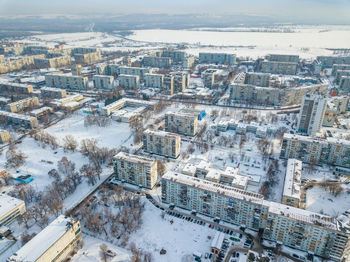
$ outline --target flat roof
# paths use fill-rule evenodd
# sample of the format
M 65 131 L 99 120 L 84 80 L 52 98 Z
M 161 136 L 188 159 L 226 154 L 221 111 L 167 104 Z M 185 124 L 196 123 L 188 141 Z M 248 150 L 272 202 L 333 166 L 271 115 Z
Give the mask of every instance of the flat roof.
M 7 214 L 15 208 L 25 202 L 21 200 L 10 196 L 5 194 L 0 194 L 0 217 L 1 217 Z
M 148 129 L 143 132 L 146 134 L 148 134 L 158 136 L 164 137 L 178 139 L 176 138 L 181 138 L 181 136 L 177 134 L 164 131 L 160 130 L 152 130 Z
M 35 117 L 26 115 L 18 114 L 19 113 L 14 113 L 6 111 L 1 111 L 0 109 L 0 115 L 6 116 L 18 119 L 25 120 L 30 120 L 35 119 Z
M 300 199 L 301 189 L 301 185 L 302 165 L 302 161 L 295 159 L 288 159 L 287 165 L 287 169 L 286 173 L 284 186 L 283 191 L 283 196 L 288 196 Z
M 112 158 L 117 159 L 123 160 L 129 162 L 142 164 L 147 165 L 152 165 L 155 161 L 156 160 L 145 157 L 132 154 L 131 154 L 124 152 L 120 152 Z
M 56 218 L 56 219 L 40 232 L 32 239 L 28 242 L 13 255 L 8 260 L 13 261 L 24 262 L 22 261 L 30 262 L 35 261 L 58 240 L 67 232 L 69 228 L 67 225 L 69 223 L 73 223 L 75 219 L 67 218 L 62 215 Z

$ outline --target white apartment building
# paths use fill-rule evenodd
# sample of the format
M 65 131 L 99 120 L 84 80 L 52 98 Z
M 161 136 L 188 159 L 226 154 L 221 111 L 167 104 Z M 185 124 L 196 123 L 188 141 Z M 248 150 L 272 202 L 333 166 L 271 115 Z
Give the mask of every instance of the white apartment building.
M 112 74 L 113 76 L 113 70 L 118 76 L 121 75 L 131 75 L 138 76 L 140 80 L 140 81 L 144 81 L 144 77 L 148 72 L 148 74 L 152 73 L 153 69 L 151 68 L 132 67 L 121 66 L 117 66 L 113 68 L 111 68 Z M 110 66 L 112 66 L 111 64 Z
M 154 187 L 158 179 L 157 162 L 152 159 L 140 156 L 122 152 L 120 152 L 113 158 L 114 166 L 114 172 L 115 176 L 118 180 L 146 188 L 151 189 Z
M 163 57 L 149 56 L 145 56 L 142 62 L 143 66 L 151 67 L 164 68 L 170 68 L 172 63 L 172 59 L 169 57 Z
M 298 63 L 288 62 L 267 61 L 262 61 L 261 66 L 261 72 L 266 73 L 279 74 L 290 75 L 294 75 L 297 73 L 297 69 Z
M 162 201 L 167 204 L 193 211 L 214 218 L 256 231 L 260 232 L 263 238 L 274 242 L 278 245 L 283 245 L 297 249 L 335 261 L 339 261 L 347 255 L 346 249 L 349 248 L 349 231 L 344 230 L 337 222 L 334 218 L 278 203 L 264 200 L 262 195 L 250 192 L 213 182 L 169 171 L 162 178 Z
M 94 75 L 93 78 L 94 87 L 97 89 L 113 89 L 114 85 L 113 86 L 114 81 L 114 77 L 113 76 L 103 75 Z
M 68 74 L 62 74 L 52 73 L 54 74 L 49 74 L 45 75 L 46 86 L 59 88 L 68 89 L 87 89 L 88 85 L 88 79 L 87 77 L 79 76 Z
M 120 86 L 124 89 L 134 90 L 138 89 L 140 84 L 140 80 L 139 76 L 135 75 L 126 75 L 122 74 L 118 76 L 119 83 L 119 87 Z
M 203 81 L 205 89 L 206 88 L 212 88 L 214 84 L 215 80 L 215 74 L 216 70 L 208 69 L 207 70 L 203 72 L 201 77 Z
M 270 54 L 265 58 L 270 61 L 281 62 L 285 62 L 298 63 L 299 61 L 299 55 L 295 55 L 277 54 Z
M 253 85 L 263 87 L 268 87 L 271 77 L 271 75 L 267 73 L 245 73 L 244 78 L 244 84 Z
M 143 84 L 147 87 L 158 88 L 163 88 L 164 80 L 164 75 L 160 74 L 150 74 L 146 73 L 144 77 L 145 84 Z
M 284 133 L 280 157 L 286 159 L 294 158 L 302 161 L 306 163 L 319 164 L 328 164 L 332 165 L 345 167 L 350 168 L 350 143 L 348 140 L 344 140 L 328 137 L 325 139 L 316 137 L 312 137 L 297 135 L 288 134 Z
M 212 64 L 219 64 L 230 65 L 234 65 L 236 61 L 236 56 L 235 54 L 221 53 L 208 53 L 200 52 L 199 55 L 199 63 Z
M 197 134 L 198 122 L 198 115 L 193 113 L 193 114 L 189 113 L 177 112 L 169 112 L 165 114 L 165 131 L 181 134 L 183 135 L 194 136 Z
M 298 119 L 298 123 L 297 127 L 299 132 L 309 135 L 314 135 L 319 132 L 322 126 L 327 104 L 327 99 L 322 95 L 310 94 L 306 94 L 302 100 L 301 108 Z
M 175 158 L 179 157 L 181 144 L 181 139 L 180 135 L 163 131 L 155 131 L 148 129 L 143 132 L 143 150 L 150 153 L 161 155 L 166 157 Z

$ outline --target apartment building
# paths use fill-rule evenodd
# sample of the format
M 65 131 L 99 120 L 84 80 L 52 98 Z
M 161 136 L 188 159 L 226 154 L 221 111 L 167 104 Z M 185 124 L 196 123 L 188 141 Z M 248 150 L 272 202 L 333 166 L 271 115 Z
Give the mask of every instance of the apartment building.
M 83 95 L 79 94 L 72 94 L 63 98 L 61 98 L 55 99 L 50 102 L 50 105 L 55 108 L 60 108 L 62 109 L 66 107 L 67 105 L 69 108 L 69 105 L 76 105 L 80 104 L 78 102 L 84 99 Z
M 33 55 L 40 54 L 47 54 L 49 49 L 47 46 L 31 45 L 24 47 L 24 51 L 23 51 L 24 53 Z
M 297 73 L 297 69 L 298 63 L 286 62 L 266 61 L 262 61 L 261 66 L 261 72 L 266 73 L 277 74 L 290 75 L 294 75 Z
M 130 57 L 128 56 L 124 56 L 122 62 L 123 65 L 129 67 L 130 67 L 132 62 Z
M 245 73 L 243 83 L 249 85 L 253 85 L 263 87 L 269 87 L 270 79 L 271 79 L 271 75 L 267 73 Z
M 82 65 L 80 64 L 78 64 L 74 61 L 75 62 L 71 63 L 71 74 L 75 76 L 81 76 L 82 74 Z
M 172 95 L 174 94 L 174 76 L 169 74 L 166 74 L 164 77 L 163 88 L 166 92 L 167 94 Z
M 5 62 L 5 56 L 4 55 L 0 55 L 0 64 Z
M 4 144 L 7 143 L 11 140 L 10 133 L 6 130 L 4 130 L 0 129 L 0 144 Z
M 328 164 L 338 166 L 346 167 L 350 168 L 350 141 L 344 140 L 328 137 L 325 139 L 317 137 L 308 137 L 299 135 L 285 134 L 284 133 L 280 157 L 286 159 L 294 158 L 302 161 L 306 163 L 317 164 Z
M 138 76 L 140 80 L 140 81 L 144 81 L 144 78 L 145 74 L 149 74 L 153 72 L 153 69 L 149 68 L 133 67 L 118 66 L 114 66 L 114 68 L 111 64 L 110 68 L 111 74 L 114 75 L 115 73 L 119 76 L 120 75 L 131 75 Z
M 110 104 L 109 104 L 102 108 L 102 114 L 106 116 L 108 116 L 112 114 L 112 113 L 121 109 L 128 106 L 133 107 L 142 107 L 148 109 L 154 110 L 156 103 L 157 102 L 149 101 L 134 99 L 126 98 L 122 98 Z
M 298 123 L 297 128 L 299 132 L 309 135 L 314 135 L 319 132 L 322 126 L 327 104 L 327 100 L 324 96 L 320 95 L 312 94 L 306 94 L 302 100 L 301 108 L 298 119 Z
M 205 88 L 212 88 L 214 84 L 215 80 L 215 74 L 216 70 L 208 69 L 204 71 L 201 76 Z
M 22 54 L 24 47 L 17 44 L 15 44 L 10 46 L 4 45 L 0 45 L 0 54 L 2 54 L 12 56 L 18 56 Z
M 30 94 L 34 92 L 33 86 L 31 85 L 17 83 L 9 82 L 0 82 L 0 90 L 1 92 L 5 92 L 19 94 Z
M 177 93 L 184 92 L 189 86 L 190 76 L 188 73 L 182 72 L 175 72 L 170 74 L 174 76 L 173 81 L 173 93 Z
M 163 50 L 161 54 L 161 57 L 167 57 L 172 59 L 172 61 L 176 62 L 176 63 L 184 61 L 186 57 L 186 53 L 183 51 L 177 51 L 167 50 Z
M 126 75 L 122 74 L 118 76 L 119 84 L 123 89 L 130 89 L 135 90 L 139 88 L 140 84 L 140 77 L 136 75 Z
M 350 77 L 350 70 L 337 70 L 335 76 L 335 82 L 338 84 L 340 84 L 341 79 L 344 77 Z
M 337 71 L 340 70 L 350 70 L 350 64 L 333 64 L 332 69 L 332 76 L 336 76 Z
M 75 62 L 75 63 L 79 64 L 83 64 L 83 65 L 95 63 L 101 60 L 102 59 L 101 52 L 99 51 L 94 51 L 96 52 L 82 53 L 74 53 L 73 58 L 74 56 Z
M 163 88 L 164 80 L 164 75 L 160 74 L 145 74 L 144 79 L 145 83 L 145 87 L 159 88 L 161 89 Z
M 16 113 L 22 111 L 27 108 L 38 106 L 40 105 L 38 97 L 30 97 L 25 99 L 24 99 L 14 102 L 11 103 L 6 105 L 7 110 L 10 112 Z
M 196 114 L 187 113 L 179 112 L 169 112 L 165 114 L 165 129 L 166 131 L 180 134 L 190 136 L 194 136 L 197 134 L 198 124 L 198 115 Z
M 324 117 L 322 126 L 327 127 L 333 127 L 338 115 L 342 114 L 348 111 L 349 98 L 346 96 L 338 96 L 336 97 L 332 97 L 327 99 L 327 105 Z
M 94 75 L 93 78 L 94 87 L 97 89 L 113 89 L 114 87 L 114 78 L 113 76 L 103 75 Z
M 181 139 L 180 135 L 163 131 L 155 131 L 148 129 L 143 132 L 143 150 L 150 153 L 172 158 L 176 158 L 179 156 L 180 152 L 181 143 Z
M 200 52 L 199 55 L 199 63 L 210 64 L 217 64 L 230 65 L 234 65 L 236 62 L 236 56 L 235 54 L 221 53 L 208 53 Z
M 318 56 L 317 59 L 322 65 L 323 68 L 333 68 L 331 67 L 335 64 L 350 64 L 350 56 Z
M 264 200 L 262 195 L 250 192 L 213 182 L 169 171 L 162 178 L 162 202 L 189 210 L 214 218 L 262 233 L 263 238 L 274 242 L 278 245 L 284 245 L 335 261 L 341 261 L 342 257 L 346 255 L 344 251 L 349 245 L 349 233 L 339 227 L 337 222 L 334 218 L 278 203 Z
M 87 89 L 88 85 L 88 79 L 87 77 L 79 76 L 68 74 L 53 73 L 51 74 L 46 74 L 45 76 L 46 86 L 47 86 L 66 89 Z
M 157 162 L 152 159 L 140 156 L 122 152 L 120 152 L 113 158 L 114 168 L 114 172 L 115 176 L 118 180 L 139 186 L 145 188 L 152 189 L 155 185 L 158 179 Z
M 5 194 L 0 194 L 0 227 L 9 225 L 10 224 L 19 216 L 25 213 L 26 209 L 24 201 L 21 200 L 10 196 Z
M 67 55 L 63 56 L 62 56 L 51 58 L 35 58 L 34 61 L 34 66 L 37 68 L 57 68 L 67 66 L 71 64 L 71 57 Z
M 172 64 L 172 61 L 170 57 L 163 57 L 149 56 L 145 56 L 142 61 L 143 66 L 149 67 L 166 68 L 170 68 Z
M 328 89 L 328 85 L 323 83 L 321 84 L 307 84 L 300 86 L 293 86 L 285 88 L 265 87 L 261 87 L 254 85 L 240 84 L 235 83 L 231 85 L 231 98 L 235 101 L 248 103 L 261 105 L 278 106 L 298 105 L 301 104 L 303 96 L 307 94 L 311 94 L 315 93 L 322 94 L 326 94 Z
M 294 55 L 278 54 L 270 54 L 265 58 L 269 61 L 280 62 L 299 63 L 299 57 L 298 55 Z
M 34 64 L 34 59 L 39 58 L 45 58 L 45 55 L 43 54 L 40 55 L 26 56 L 21 57 L 21 58 L 5 61 L 4 63 L 0 63 L 0 74 L 2 74 L 17 71 L 22 70 L 30 66 L 33 66 Z
M 302 165 L 302 161 L 295 159 L 288 159 L 284 185 L 283 189 L 282 198 L 282 203 L 286 205 L 296 207 L 298 208 L 300 206 L 301 196 L 301 187 Z
M 0 121 L 3 122 L 10 124 L 21 126 L 25 128 L 29 128 L 33 129 L 38 127 L 39 125 L 37 118 L 29 116 L 16 113 L 13 113 L 5 111 L 0 111 Z
M 58 88 L 47 87 L 43 87 L 39 90 L 41 91 L 41 96 L 44 98 L 59 99 L 64 98 L 68 95 L 67 94 L 66 90 Z
M 185 57 L 185 58 L 182 63 L 182 67 L 184 68 L 188 68 L 192 67 L 195 61 L 195 57 L 193 56 L 189 56 Z
M 347 92 L 350 92 L 350 76 L 343 76 L 340 81 L 340 89 L 341 89 Z
M 36 262 L 59 261 L 64 261 L 68 254 L 80 244 L 82 240 L 82 235 L 80 221 L 60 215 L 44 229 L 22 247 L 7 260 L 7 262 Z

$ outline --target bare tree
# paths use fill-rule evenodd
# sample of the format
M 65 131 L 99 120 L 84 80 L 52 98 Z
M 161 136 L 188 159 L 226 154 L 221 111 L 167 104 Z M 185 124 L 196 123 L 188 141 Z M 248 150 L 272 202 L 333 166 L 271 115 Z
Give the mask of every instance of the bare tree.
M 107 254 L 108 249 L 107 245 L 103 243 L 100 246 L 100 255 L 102 259 L 103 262 L 107 262 L 108 258 L 108 252 Z
M 69 150 L 74 152 L 77 148 L 78 147 L 78 143 L 74 138 L 72 135 L 66 135 L 63 140 L 64 141 L 64 145 L 63 146 L 65 150 Z
M 13 150 L 8 150 L 6 154 L 6 160 L 7 158 L 6 165 L 8 167 L 17 168 L 21 166 L 25 163 L 25 159 L 27 158 L 24 154 L 24 153 L 20 151 L 16 152 L 13 148 Z

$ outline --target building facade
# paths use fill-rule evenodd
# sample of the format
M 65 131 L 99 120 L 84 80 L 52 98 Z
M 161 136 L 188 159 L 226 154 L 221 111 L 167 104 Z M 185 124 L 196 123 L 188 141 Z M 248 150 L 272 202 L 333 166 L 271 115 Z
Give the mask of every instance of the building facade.
M 88 78 L 86 77 L 67 74 L 46 74 L 45 77 L 46 86 L 59 88 L 68 89 L 87 89 L 88 85 Z
M 15 113 L 4 111 L 0 111 L 0 121 L 3 123 L 12 124 L 17 126 L 21 126 L 21 127 L 33 129 L 39 127 L 39 125 L 38 121 L 36 117 Z
M 236 56 L 235 54 L 219 53 L 205 53 L 201 52 L 200 54 L 199 52 L 199 63 L 212 64 L 213 64 L 234 65 L 236 62 Z
M 303 98 L 299 115 L 297 128 L 299 132 L 309 135 L 314 135 L 319 132 L 322 126 L 327 104 L 327 100 L 324 96 L 320 95 L 312 94 L 306 94 Z
M 194 114 L 178 112 L 177 113 L 173 112 L 169 112 L 165 114 L 165 131 L 181 134 L 190 136 L 194 136 L 197 134 L 198 124 L 198 115 Z
M 60 215 L 51 223 L 23 246 L 6 261 L 11 262 L 24 262 L 22 261 L 35 262 L 60 261 L 64 261 L 68 254 L 77 247 L 82 240 L 82 235 L 80 221 Z
M 144 85 L 147 87 L 158 88 L 162 89 L 163 87 L 164 79 L 164 75 L 160 74 L 145 74 L 144 79 Z
M 10 224 L 19 216 L 25 213 L 26 209 L 24 201 L 20 200 L 21 199 L 14 198 L 8 195 L 2 194 L 0 194 L 0 227 L 9 225 Z
M 271 75 L 267 73 L 246 73 L 244 79 L 244 84 L 253 85 L 263 87 L 268 87 L 270 81 Z
M 7 106 L 6 107 L 9 112 L 16 113 L 22 111 L 27 108 L 38 106 L 39 106 L 39 99 L 36 97 L 31 97 L 24 99 L 14 102 L 7 104 Z
M 294 75 L 297 73 L 297 69 L 298 63 L 287 62 L 267 61 L 262 61 L 261 66 L 261 72 L 266 73 L 277 74 L 290 75 Z
M 115 176 L 118 180 L 122 181 L 142 187 L 152 189 L 155 185 L 158 179 L 157 163 L 155 160 L 148 158 L 136 155 L 129 154 L 129 153 L 120 152 L 113 158 L 114 166 L 114 172 Z
M 140 84 L 140 80 L 139 76 L 135 75 L 126 75 L 122 74 L 118 76 L 119 84 L 123 89 L 127 89 L 134 90 L 138 89 Z
M 172 158 L 176 158 L 179 156 L 180 152 L 181 143 L 181 139 L 180 135 L 172 133 L 161 131 L 155 131 L 147 129 L 143 133 L 143 150 L 147 152 Z
M 67 94 L 66 90 L 58 88 L 48 87 L 43 87 L 40 89 L 42 97 L 47 98 L 55 99 L 59 99 L 63 98 L 67 96 Z
M 103 75 L 94 75 L 93 78 L 94 87 L 97 89 L 111 89 L 115 86 L 113 84 L 114 82 L 114 78 L 113 76 Z
M 286 205 L 296 207 L 300 207 L 301 195 L 301 187 L 302 165 L 302 161 L 295 159 L 288 159 L 285 179 L 282 196 L 282 203 Z
M 172 63 L 172 61 L 170 57 L 163 57 L 149 56 L 145 56 L 142 61 L 143 66 L 149 67 L 166 68 L 170 68 Z

